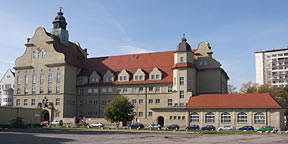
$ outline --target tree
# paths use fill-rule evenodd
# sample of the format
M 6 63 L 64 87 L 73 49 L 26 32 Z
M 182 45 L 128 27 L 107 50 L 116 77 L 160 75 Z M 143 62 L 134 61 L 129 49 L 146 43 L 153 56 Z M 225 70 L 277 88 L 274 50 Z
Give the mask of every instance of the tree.
M 133 112 L 134 106 L 130 101 L 129 103 L 128 99 L 122 96 L 117 96 L 119 97 L 114 98 L 109 104 L 107 108 L 105 108 L 104 113 L 104 118 L 112 123 L 116 122 L 117 129 L 119 126 L 120 122 L 127 123 L 125 122 L 133 120 L 134 117 Z
M 250 81 L 241 85 L 243 86 L 240 88 L 240 92 L 243 93 L 257 93 L 257 86 L 258 88 L 257 84 L 254 84 Z
M 286 109 L 284 113 L 284 114 L 286 117 L 286 126 L 288 126 L 288 86 L 285 87 L 285 88 L 281 90 L 279 94 L 276 98 L 276 99 L 282 106 L 282 107 Z
M 234 85 L 228 84 L 228 94 L 236 94 L 239 93 L 235 90 L 237 89 Z

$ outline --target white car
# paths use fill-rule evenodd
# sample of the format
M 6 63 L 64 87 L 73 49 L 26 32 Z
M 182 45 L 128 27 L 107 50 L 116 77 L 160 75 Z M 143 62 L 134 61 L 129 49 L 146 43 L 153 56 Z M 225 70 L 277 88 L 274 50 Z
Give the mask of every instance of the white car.
M 234 130 L 234 127 L 232 126 L 222 126 L 224 127 L 220 127 L 219 126 L 218 131 L 227 130 Z
M 161 130 L 161 125 L 157 124 L 153 124 L 148 127 L 150 129 L 151 128 L 152 129 L 156 129 L 160 128 Z
M 97 123 L 98 122 L 90 124 L 90 127 L 104 127 L 105 125 L 99 122 Z
M 63 125 L 63 121 L 61 120 L 54 120 L 49 123 L 49 125 L 53 126 L 51 125 L 55 126 L 58 125 L 62 126 Z

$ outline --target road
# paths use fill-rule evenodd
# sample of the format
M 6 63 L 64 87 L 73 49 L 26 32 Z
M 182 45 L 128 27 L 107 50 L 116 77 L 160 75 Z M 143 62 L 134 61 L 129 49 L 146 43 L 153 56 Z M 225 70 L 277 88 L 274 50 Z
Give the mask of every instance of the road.
M 145 131 L 147 132 L 127 131 L 115 131 L 109 130 L 109 131 L 85 129 L 84 130 L 78 129 L 66 129 L 62 130 L 48 129 L 11 129 L 7 130 L 0 130 L 0 143 L 3 144 L 63 144 L 88 144 L 92 143 L 103 144 L 132 144 L 136 143 L 145 144 L 174 144 L 197 143 L 206 144 L 223 143 L 232 144 L 236 143 L 255 144 L 259 143 L 263 144 L 267 143 L 268 144 L 274 143 L 281 144 L 288 144 L 288 135 L 280 134 L 257 134 L 251 135 L 247 134 L 243 135 L 231 135 L 209 134 L 193 134 L 189 133 L 159 132 L 153 132 Z

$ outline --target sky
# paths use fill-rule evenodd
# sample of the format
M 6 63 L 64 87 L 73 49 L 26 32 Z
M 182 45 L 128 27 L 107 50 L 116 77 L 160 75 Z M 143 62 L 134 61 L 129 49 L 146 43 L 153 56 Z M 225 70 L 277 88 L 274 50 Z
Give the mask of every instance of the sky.
M 230 78 L 229 83 L 235 86 L 239 89 L 243 83 L 250 81 L 255 82 L 255 62 L 254 51 L 286 48 L 288 44 L 287 36 L 288 32 L 288 25 L 287 0 L 92 0 L 83 0 L 79 1 L 73 0 L 51 0 L 47 1 L 41 0 L 0 0 L 0 41 L 1 45 L 0 60 L 0 78 L 9 68 L 13 70 L 15 59 L 23 54 L 26 48 L 24 45 L 27 39 L 32 37 L 37 27 L 41 26 L 45 28 L 47 32 L 50 32 L 53 20 L 59 11 L 59 7 L 63 7 L 64 16 L 68 24 L 67 29 L 69 32 L 69 41 L 79 41 L 82 48 L 88 48 L 89 57 L 97 57 L 138 53 L 169 51 L 175 50 L 183 35 L 185 33 L 188 42 L 193 49 L 197 49 L 199 43 L 203 41 L 208 41 L 212 47 L 213 55 L 222 65 L 222 67 L 227 73 Z

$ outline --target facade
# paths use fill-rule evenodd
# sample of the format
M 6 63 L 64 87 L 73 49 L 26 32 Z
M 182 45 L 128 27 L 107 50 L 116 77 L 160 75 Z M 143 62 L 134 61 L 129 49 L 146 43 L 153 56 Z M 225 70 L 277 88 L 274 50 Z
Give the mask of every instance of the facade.
M 13 71 L 12 73 L 11 69 L 8 69 L 6 73 L 4 75 L 0 81 L 0 106 L 12 106 L 13 102 L 13 98 L 14 84 L 14 76 L 15 78 Z
M 285 49 L 279 49 L 263 51 L 255 52 L 255 56 L 256 74 L 256 83 L 262 85 L 266 83 L 273 86 L 274 87 L 285 87 L 288 83 L 288 65 L 288 50 L 287 48 Z
M 16 107 L 33 108 L 38 108 L 42 109 L 41 116 L 42 120 L 62 120 L 66 123 L 73 123 L 83 119 L 89 122 L 101 122 L 108 124 L 104 119 L 104 110 L 112 99 L 118 96 L 124 96 L 130 100 L 134 105 L 134 114 L 135 118 L 132 122 L 138 122 L 148 125 L 154 123 L 158 123 L 164 126 L 168 124 L 176 123 L 183 127 L 190 124 L 190 117 L 192 110 L 188 107 L 194 97 L 198 97 L 207 94 L 227 94 L 227 81 L 229 78 L 219 62 L 212 56 L 212 48 L 208 42 L 201 42 L 196 49 L 192 49 L 184 36 L 181 41 L 177 46 L 175 51 L 171 51 L 150 53 L 126 55 L 88 58 L 87 49 L 81 49 L 79 42 L 69 42 L 68 37 L 67 24 L 62 12 L 60 11 L 53 22 L 53 28 L 49 34 L 43 27 L 38 27 L 33 37 L 27 40 L 25 53 L 16 59 L 15 66 L 15 96 L 13 105 Z M 209 109 L 197 109 L 204 112 Z M 261 99 L 257 102 L 261 103 Z

